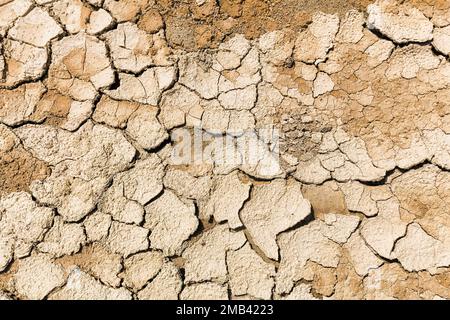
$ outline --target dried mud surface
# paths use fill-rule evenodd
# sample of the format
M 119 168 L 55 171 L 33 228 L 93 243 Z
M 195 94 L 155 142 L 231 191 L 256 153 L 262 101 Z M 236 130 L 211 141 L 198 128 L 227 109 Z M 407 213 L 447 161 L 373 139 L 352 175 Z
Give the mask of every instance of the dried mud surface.
M 0 299 L 450 299 L 450 1 L 444 0 L 313 1 L 309 0 L 0 0 Z M 180 153 L 180 136 L 186 141 Z

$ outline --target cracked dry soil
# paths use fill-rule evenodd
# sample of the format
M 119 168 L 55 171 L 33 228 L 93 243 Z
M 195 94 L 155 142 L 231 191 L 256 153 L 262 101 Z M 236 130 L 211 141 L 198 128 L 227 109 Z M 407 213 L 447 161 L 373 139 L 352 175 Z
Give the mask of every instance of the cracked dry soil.
M 0 299 L 450 299 L 450 0 L 413 0 L 341 1 L 283 0 L 0 0 Z M 209 161 L 174 162 L 178 134 L 208 135 L 199 148 Z M 277 141 L 243 133 L 267 129 L 278 134 Z M 246 147 L 251 143 L 257 147 L 251 153 Z

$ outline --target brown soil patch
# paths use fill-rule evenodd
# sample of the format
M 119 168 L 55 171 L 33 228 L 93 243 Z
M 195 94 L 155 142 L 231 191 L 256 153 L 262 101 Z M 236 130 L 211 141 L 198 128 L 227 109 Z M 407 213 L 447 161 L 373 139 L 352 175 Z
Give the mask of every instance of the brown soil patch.
M 140 26 L 152 33 L 158 30 L 165 24 L 167 39 L 171 47 L 180 48 L 191 51 L 201 48 L 215 48 L 229 35 L 236 33 L 244 34 L 248 39 L 254 39 L 267 32 L 287 28 L 297 31 L 301 30 L 310 23 L 313 14 L 320 11 L 326 13 L 344 16 L 349 10 L 354 9 L 365 12 L 368 5 L 374 2 L 374 0 L 223 0 L 219 1 L 207 0 L 201 6 L 197 5 L 195 0 L 156 0 L 154 4 L 145 6 L 138 22 Z M 409 3 L 423 10 L 428 16 L 432 16 L 434 9 L 443 10 L 448 8 L 450 4 L 447 0 L 411 0 L 403 1 L 397 0 L 400 2 Z M 133 15 L 123 20 L 134 20 Z
M 58 126 L 64 124 L 69 113 L 72 101 L 71 97 L 59 94 L 57 91 L 51 90 L 44 95 L 44 96 L 39 102 L 37 106 L 36 111 L 34 115 L 37 119 L 45 118 L 45 124 L 49 125 Z
M 216 48 L 227 35 L 235 33 L 241 33 L 251 40 L 267 32 L 279 29 L 288 28 L 297 31 L 305 27 L 311 20 L 312 15 L 316 12 L 321 11 L 327 13 L 343 15 L 352 8 L 363 11 L 372 0 L 268 0 L 224 0 L 220 1 L 206 0 L 203 5 L 198 6 L 195 1 L 171 0 L 157 0 L 155 5 L 149 10 L 158 10 L 164 19 L 168 41 L 171 46 L 191 50 L 202 48 Z M 147 19 L 145 13 L 141 20 Z
M 29 191 L 29 185 L 34 180 L 43 180 L 50 174 L 50 170 L 46 163 L 33 157 L 32 155 L 21 147 L 18 147 L 10 151 L 0 154 L 0 196 L 5 195 L 9 193 L 21 191 Z
M 13 283 L 14 279 L 13 278 L 14 274 L 17 272 L 18 266 L 19 265 L 17 260 L 12 262 L 8 268 L 1 273 L 0 274 L 0 291 L 3 291 L 11 293 L 14 291 L 14 287 Z
M 345 198 L 343 193 L 339 190 L 334 189 L 328 182 L 323 185 L 305 185 L 302 189 L 303 196 L 310 202 L 313 210 L 314 215 L 316 219 L 322 219 L 324 214 L 330 213 L 345 214 L 349 213 L 345 203 Z

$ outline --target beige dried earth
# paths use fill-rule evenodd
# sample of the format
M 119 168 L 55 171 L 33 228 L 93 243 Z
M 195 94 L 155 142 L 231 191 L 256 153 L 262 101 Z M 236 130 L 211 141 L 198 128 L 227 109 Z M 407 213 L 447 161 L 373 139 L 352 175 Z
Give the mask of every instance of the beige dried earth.
M 352 1 L 274 0 L 0 0 L 0 299 L 449 299 L 450 295 L 450 6 L 449 0 L 356 0 Z M 195 141 L 184 144 L 187 162 L 175 160 L 183 133 L 185 138 L 207 137 L 195 149 Z

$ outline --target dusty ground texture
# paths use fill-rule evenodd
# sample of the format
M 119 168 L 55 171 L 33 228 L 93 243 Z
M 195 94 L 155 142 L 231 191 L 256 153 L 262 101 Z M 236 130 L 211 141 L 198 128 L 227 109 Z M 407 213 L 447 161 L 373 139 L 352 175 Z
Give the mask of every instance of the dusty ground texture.
M 367 1 L 245 0 L 0 0 L 0 299 L 450 299 L 450 2 L 446 0 Z M 206 159 L 184 163 L 173 161 L 179 134 L 186 131 L 194 138 L 199 131 L 209 138 L 199 148 Z M 242 133 L 260 129 L 279 133 L 279 143 L 260 134 L 249 137 Z M 258 148 L 248 151 L 250 142 Z

